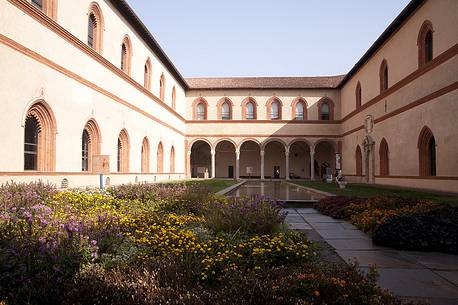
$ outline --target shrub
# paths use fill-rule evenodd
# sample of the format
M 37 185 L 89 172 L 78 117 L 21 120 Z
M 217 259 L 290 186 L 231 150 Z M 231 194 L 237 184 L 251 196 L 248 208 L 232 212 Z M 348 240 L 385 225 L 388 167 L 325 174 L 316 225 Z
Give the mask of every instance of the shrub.
M 315 208 L 323 214 L 338 219 L 342 219 L 346 217 L 344 210 L 348 205 L 353 204 L 357 204 L 363 201 L 362 199 L 353 197 L 337 196 L 333 196 L 331 197 L 326 197 L 318 201 L 314 206 Z
M 214 233 L 223 232 L 234 232 L 236 231 L 253 234 L 267 234 L 278 230 L 279 225 L 284 221 L 287 214 L 281 211 L 281 204 L 275 201 L 262 197 L 247 197 L 245 198 L 232 198 L 228 200 L 220 200 L 209 204 L 208 208 L 205 210 L 204 215 L 206 224 Z
M 374 232 L 373 237 L 374 242 L 381 245 L 404 250 L 440 251 L 458 254 L 458 208 L 451 208 L 449 207 L 425 212 L 395 216 L 388 219 L 377 227 Z

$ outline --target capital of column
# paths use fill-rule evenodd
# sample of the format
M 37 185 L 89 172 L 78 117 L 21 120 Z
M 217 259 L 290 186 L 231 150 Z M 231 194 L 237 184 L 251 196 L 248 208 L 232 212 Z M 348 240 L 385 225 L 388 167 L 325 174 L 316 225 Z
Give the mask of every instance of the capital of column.
M 211 149 L 213 150 L 211 150 L 211 155 L 215 155 L 216 154 L 216 150 Z
M 264 157 L 263 156 L 265 155 L 265 151 L 263 150 L 260 151 L 260 156 Z
M 240 151 L 238 150 L 235 151 L 236 155 L 236 158 L 239 159 L 240 157 Z

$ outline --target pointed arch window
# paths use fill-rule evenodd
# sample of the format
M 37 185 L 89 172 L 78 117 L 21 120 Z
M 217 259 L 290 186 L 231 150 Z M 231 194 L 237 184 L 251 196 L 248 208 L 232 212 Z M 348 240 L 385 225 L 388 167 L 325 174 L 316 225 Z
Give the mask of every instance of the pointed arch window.
M 380 71 L 379 75 L 380 81 L 380 93 L 382 93 L 388 89 L 389 85 L 389 73 L 388 66 L 386 60 L 383 60 L 380 67 Z
M 251 120 L 255 119 L 255 107 L 253 103 L 254 102 L 248 102 L 246 108 L 247 108 L 246 115 L 246 119 Z
M 141 153 L 141 172 L 144 173 L 149 173 L 150 169 L 150 149 L 149 142 L 147 137 L 145 137 L 142 142 Z
M 362 170 L 362 154 L 361 149 L 359 145 L 357 145 L 355 153 L 355 157 L 356 173 L 357 176 L 361 176 L 363 175 Z
M 88 20 L 88 35 L 87 40 L 88 46 L 95 50 L 95 51 L 102 54 L 103 29 L 104 25 L 103 16 L 100 8 L 97 3 L 93 2 L 89 7 Z
M 273 120 L 278 120 L 280 118 L 279 113 L 279 103 L 276 101 L 272 103 L 271 108 L 271 115 L 270 119 Z
M 233 104 L 231 100 L 225 97 L 224 97 L 220 99 L 217 104 L 217 115 L 218 119 L 223 120 L 231 120 L 232 118 L 232 106 Z
M 120 133 L 118 138 L 117 151 L 117 170 L 118 172 L 127 173 L 129 170 L 129 149 L 130 151 L 129 144 L 129 138 L 126 130 L 124 128 Z
M 55 144 L 56 128 L 54 116 L 50 108 L 43 100 L 32 105 L 28 111 L 26 117 L 24 124 L 24 170 L 53 171 L 55 170 Z
M 417 44 L 418 46 L 418 57 L 419 67 L 421 67 L 433 59 L 433 28 L 432 23 L 427 19 L 422 25 L 419 32 Z
M 165 95 L 165 77 L 163 73 L 160 78 L 159 89 L 160 87 L 160 98 L 163 102 L 164 101 Z
M 332 100 L 330 98 L 324 97 L 317 103 L 318 109 L 318 114 L 319 120 L 334 120 L 334 104 Z
M 100 154 L 100 146 L 101 138 L 99 129 L 97 124 L 93 118 L 86 123 L 82 135 L 82 171 L 92 171 L 92 162 L 93 156 Z
M 176 110 L 174 109 L 176 109 L 176 90 L 175 85 L 172 90 L 172 109 Z
M 282 118 L 282 105 L 281 101 L 277 98 L 276 97 L 272 97 L 267 101 L 266 106 L 267 115 L 267 119 L 274 120 L 281 120 Z
M 24 170 L 38 170 L 38 139 L 39 127 L 37 119 L 33 116 L 31 116 L 26 119 L 25 126 L 25 132 L 24 155 Z
M 292 103 L 292 119 L 297 120 L 306 120 L 307 118 L 307 102 L 302 98 L 296 98 Z
M 175 173 L 175 151 L 174 146 L 171 147 L 170 156 L 170 173 Z
M 248 97 L 243 100 L 241 104 L 242 110 L 242 119 L 249 120 L 256 120 L 257 118 L 257 107 L 258 107 L 257 103 L 255 99 L 251 97 Z
M 148 58 L 144 66 L 144 87 L 148 90 L 150 91 L 151 89 L 151 83 L 152 67 L 150 59 Z
M 362 91 L 360 82 L 358 82 L 356 88 L 355 92 L 356 108 L 357 110 L 362 104 Z
M 163 168 L 164 159 L 163 146 L 161 142 L 158 144 L 157 153 L 157 173 L 163 173 Z
M 419 156 L 419 162 L 420 176 L 436 176 L 436 143 L 435 138 L 432 132 L 429 128 L 425 126 L 422 130 L 420 134 L 418 142 Z
M 389 176 L 389 148 L 386 140 L 383 138 L 380 144 L 379 152 L 380 166 L 380 176 Z
M 131 71 L 131 63 L 132 49 L 130 40 L 128 36 L 126 36 L 123 41 L 122 45 L 121 46 L 121 70 L 125 72 L 126 74 L 130 75 Z

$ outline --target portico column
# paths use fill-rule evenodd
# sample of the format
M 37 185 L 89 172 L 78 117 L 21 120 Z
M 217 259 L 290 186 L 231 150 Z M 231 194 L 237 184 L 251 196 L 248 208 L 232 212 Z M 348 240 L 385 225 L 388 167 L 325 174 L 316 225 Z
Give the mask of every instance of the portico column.
M 260 151 L 261 163 L 261 179 L 264 179 L 264 159 L 265 151 L 263 150 Z
M 191 151 L 189 151 L 191 150 L 187 151 L 186 158 L 186 166 L 185 164 L 186 170 L 186 176 L 187 178 L 191 178 L 192 174 L 191 167 Z
M 313 181 L 315 179 L 314 175 L 315 177 L 314 159 L 315 152 L 312 148 L 310 151 L 310 163 L 311 171 L 311 175 L 310 179 Z
M 290 180 L 290 174 L 289 176 L 290 171 L 289 166 L 289 147 L 286 147 L 285 150 L 286 167 L 286 180 Z
M 240 151 L 238 150 L 236 150 L 236 179 L 239 179 L 240 177 Z
M 216 169 L 215 166 L 216 161 L 215 163 L 216 152 L 215 150 L 211 150 L 211 167 L 212 165 L 211 174 L 211 178 L 215 178 Z

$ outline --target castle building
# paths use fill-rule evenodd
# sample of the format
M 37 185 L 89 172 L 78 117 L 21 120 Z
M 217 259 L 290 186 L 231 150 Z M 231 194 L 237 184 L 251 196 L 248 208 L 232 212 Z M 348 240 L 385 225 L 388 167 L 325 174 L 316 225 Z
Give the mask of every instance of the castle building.
M 125 0 L 0 0 L 0 66 L 1 138 L 0 182 L 45 180 L 58 185 L 74 187 L 99 184 L 100 166 L 105 171 L 104 182 L 110 184 L 163 181 L 197 177 L 279 179 L 325 179 L 340 169 L 348 181 L 458 192 L 458 0 L 412 0 L 346 75 L 323 77 L 184 78 Z

